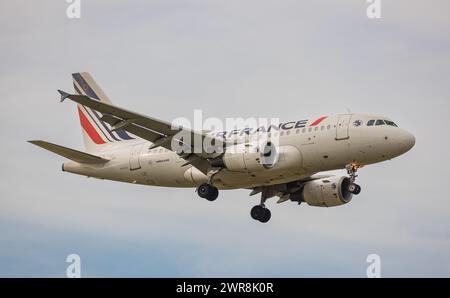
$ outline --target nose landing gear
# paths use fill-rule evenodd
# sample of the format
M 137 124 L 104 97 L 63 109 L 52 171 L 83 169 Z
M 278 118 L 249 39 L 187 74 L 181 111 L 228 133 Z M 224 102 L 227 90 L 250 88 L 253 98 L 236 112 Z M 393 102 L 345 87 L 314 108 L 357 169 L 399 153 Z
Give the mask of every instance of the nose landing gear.
M 361 186 L 355 183 L 356 178 L 358 175 L 356 174 L 358 169 L 360 166 L 360 165 L 353 163 L 346 165 L 346 169 L 350 179 L 350 182 L 348 187 L 348 191 L 353 194 L 356 195 L 358 195 L 361 191 Z
M 355 183 L 353 183 L 348 186 L 348 189 L 352 194 L 357 195 L 361 192 L 361 186 Z

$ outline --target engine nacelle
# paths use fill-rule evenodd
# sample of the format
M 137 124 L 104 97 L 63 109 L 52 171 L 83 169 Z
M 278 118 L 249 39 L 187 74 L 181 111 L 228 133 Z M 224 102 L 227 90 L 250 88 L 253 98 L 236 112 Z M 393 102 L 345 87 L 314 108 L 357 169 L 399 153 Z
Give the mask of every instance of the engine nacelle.
M 271 142 L 267 142 L 261 146 L 258 146 L 254 144 L 241 144 L 231 148 L 225 152 L 222 158 L 223 165 L 230 171 L 249 172 L 255 172 L 271 168 L 278 162 L 278 151 L 275 145 Z
M 257 172 L 267 170 L 281 171 L 285 170 L 287 171 L 300 168 L 302 163 L 301 155 L 297 148 L 289 145 L 278 147 L 273 143 L 269 141 L 260 146 L 249 144 L 241 144 L 225 152 L 220 161 L 224 167 L 231 171 L 244 172 Z
M 348 177 L 342 176 L 344 177 L 332 177 L 314 180 L 306 183 L 302 191 L 302 198 L 304 202 L 311 206 L 326 207 L 330 207 L 342 205 L 347 203 L 351 201 L 353 195 L 348 189 L 351 182 Z

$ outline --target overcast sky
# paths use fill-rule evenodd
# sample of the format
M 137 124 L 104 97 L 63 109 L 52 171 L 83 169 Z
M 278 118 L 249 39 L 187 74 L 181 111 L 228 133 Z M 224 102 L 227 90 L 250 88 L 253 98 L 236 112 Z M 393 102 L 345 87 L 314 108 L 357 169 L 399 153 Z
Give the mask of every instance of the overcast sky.
M 0 276 L 65 276 L 67 254 L 78 253 L 82 261 L 82 276 L 181 276 L 192 277 L 215 276 L 346 276 L 365 277 L 367 267 L 366 256 L 373 253 L 380 254 L 383 276 L 450 276 L 450 178 L 448 119 L 450 108 L 450 3 L 445 0 L 423 1 L 399 0 L 382 1 L 382 19 L 368 20 L 365 0 L 264 1 L 260 0 L 156 1 L 82 1 L 81 19 L 67 19 L 65 1 L 20 1 L 0 1 L 0 103 L 1 113 L 0 240 Z M 388 116 L 416 136 L 416 145 L 410 152 L 394 160 L 366 167 L 360 171 L 358 180 L 363 192 L 347 205 L 334 208 L 317 208 L 288 202 L 278 205 L 273 201 L 267 202 L 273 217 L 267 225 L 250 219 L 249 210 L 260 201 L 246 190 L 224 191 L 214 203 L 198 198 L 193 189 L 167 189 L 96 180 L 61 172 L 60 166 L 64 159 L 26 143 L 30 139 L 43 139 L 83 151 L 81 132 L 74 103 L 60 104 L 56 89 L 71 90 L 71 72 L 89 71 L 116 105 L 170 121 L 177 117 L 193 117 L 193 109 L 202 109 L 205 117 L 278 117 L 282 120 L 292 120 L 348 111 L 377 113 Z

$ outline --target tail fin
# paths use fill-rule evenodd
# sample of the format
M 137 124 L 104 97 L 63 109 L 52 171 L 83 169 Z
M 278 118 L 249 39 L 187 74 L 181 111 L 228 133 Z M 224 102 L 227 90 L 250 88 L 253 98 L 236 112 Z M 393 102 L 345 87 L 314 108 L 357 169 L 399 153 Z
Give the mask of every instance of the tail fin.
M 109 143 L 124 141 L 133 139 L 127 132 L 122 129 L 112 131 L 109 124 L 101 120 L 102 114 L 96 111 L 82 105 L 78 105 L 78 111 L 83 134 L 86 152 L 96 152 L 102 149 L 102 147 Z M 106 103 L 112 103 L 103 91 L 88 72 L 72 73 L 74 89 L 79 95 L 86 95 L 90 97 Z

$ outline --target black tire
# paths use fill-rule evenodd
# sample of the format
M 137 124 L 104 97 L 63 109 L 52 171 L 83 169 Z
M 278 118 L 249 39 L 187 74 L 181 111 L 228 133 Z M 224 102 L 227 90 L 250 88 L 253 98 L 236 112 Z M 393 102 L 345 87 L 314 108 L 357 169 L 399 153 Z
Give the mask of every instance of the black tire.
M 197 192 L 200 197 L 203 198 L 207 198 L 209 195 L 211 191 L 211 186 L 209 184 L 205 183 L 203 183 L 197 188 Z
M 356 184 L 355 185 L 355 189 L 353 193 L 354 195 L 358 195 L 361 191 L 361 186 Z
M 197 192 L 200 197 L 203 198 L 207 199 L 209 201 L 213 201 L 217 199 L 219 192 L 217 188 L 209 184 L 205 183 L 203 183 L 197 188 Z
M 353 194 L 356 188 L 356 184 L 352 183 L 351 183 L 349 184 L 348 185 L 348 191 Z
M 270 220 L 271 216 L 271 211 L 269 209 L 265 208 L 263 208 L 263 211 L 259 219 L 259 221 L 263 223 L 267 223 Z
M 260 220 L 261 214 L 263 213 L 263 209 L 265 208 L 261 207 L 263 206 L 257 205 L 252 208 L 250 213 L 251 217 L 255 220 Z
M 209 201 L 213 201 L 217 199 L 219 194 L 219 192 L 217 188 L 213 186 L 211 186 L 210 194 L 205 198 Z

